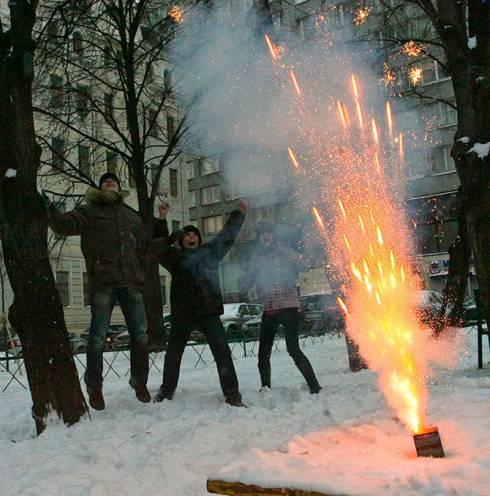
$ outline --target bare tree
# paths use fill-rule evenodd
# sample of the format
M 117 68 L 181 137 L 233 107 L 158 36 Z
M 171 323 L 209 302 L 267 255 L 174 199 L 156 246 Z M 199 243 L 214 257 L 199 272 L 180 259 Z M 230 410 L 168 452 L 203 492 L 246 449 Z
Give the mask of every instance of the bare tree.
M 446 288 L 446 302 L 454 305 L 454 318 L 460 317 L 468 276 L 470 252 L 474 255 L 476 273 L 481 290 L 485 316 L 490 317 L 490 156 L 489 150 L 490 144 L 490 3 L 476 0 L 378 0 L 382 10 L 374 13 L 377 18 L 370 23 L 371 29 L 364 38 L 374 40 L 373 34 L 382 42 L 384 59 L 389 61 L 398 58 L 393 64 L 410 74 L 411 84 L 409 93 L 425 100 L 444 103 L 457 111 L 457 127 L 451 152 L 461 184 L 459 195 L 459 229 L 457 238 L 449 249 L 450 259 L 449 275 Z M 436 88 L 420 86 L 416 83 L 424 75 L 420 66 L 421 59 L 433 60 L 439 69 L 451 77 L 455 100 L 450 99 Z M 395 81 L 396 72 L 389 65 L 385 67 L 385 79 Z M 357 13 L 370 11 L 364 2 L 359 2 Z
M 176 104 L 174 85 L 167 47 L 172 41 L 184 13 L 178 7 L 165 5 L 155 0 L 105 0 L 69 1 L 52 16 L 53 6 L 50 0 L 44 2 L 45 29 L 39 33 L 44 72 L 38 76 L 36 89 L 40 101 L 34 108 L 44 125 L 39 134 L 46 137 L 42 144 L 52 158 L 45 169 L 48 181 L 60 173 L 68 182 L 94 185 L 94 172 L 114 171 L 125 177 L 136 190 L 139 213 L 150 234 L 154 231 L 154 213 L 156 199 L 168 193 L 161 185 L 162 170 L 166 167 L 178 164 L 182 148 L 185 120 Z M 145 261 L 145 298 L 151 343 L 162 345 L 163 320 L 158 265 L 151 258 Z
M 9 310 L 9 319 L 21 339 L 27 374 L 33 402 L 32 414 L 39 434 L 45 429 L 47 416 L 53 411 L 68 425 L 76 423 L 88 410 L 82 394 L 76 369 L 69 344 L 62 307 L 49 262 L 47 247 L 47 217 L 37 190 L 36 180 L 40 165 L 40 146 L 36 143 L 32 103 L 32 84 L 34 73 L 33 59 L 34 55 L 33 29 L 36 22 L 37 1 L 18 0 L 9 4 L 9 16 L 10 26 L 7 30 L 0 24 L 0 156 L 0 237 L 4 254 L 5 266 L 14 295 L 14 300 Z

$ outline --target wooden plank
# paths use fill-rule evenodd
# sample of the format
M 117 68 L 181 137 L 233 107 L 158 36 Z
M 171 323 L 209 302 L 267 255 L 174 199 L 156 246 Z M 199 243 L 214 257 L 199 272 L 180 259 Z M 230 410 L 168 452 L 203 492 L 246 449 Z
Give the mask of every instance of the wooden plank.
M 343 496 L 339 494 L 337 495 L 315 492 L 317 491 L 308 491 L 291 488 L 266 488 L 255 485 L 250 485 L 237 482 L 229 482 L 218 480 L 207 480 L 207 489 L 208 493 L 235 496 L 259 496 L 266 495 L 299 496 Z

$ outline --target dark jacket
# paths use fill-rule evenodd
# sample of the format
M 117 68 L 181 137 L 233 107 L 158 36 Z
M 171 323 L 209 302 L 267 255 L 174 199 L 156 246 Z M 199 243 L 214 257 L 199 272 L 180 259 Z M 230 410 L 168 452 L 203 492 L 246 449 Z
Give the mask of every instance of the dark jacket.
M 298 292 L 298 274 L 307 268 L 300 254 L 276 242 L 267 248 L 257 241 L 252 250 L 243 274 L 239 280 L 240 291 L 245 292 L 255 285 L 259 301 L 264 307 L 264 311 L 272 311 L 287 308 L 295 308 L 299 307 Z
M 215 315 L 221 315 L 223 311 L 223 300 L 220 285 L 218 268 L 219 264 L 234 242 L 245 219 L 245 215 L 237 211 L 233 211 L 222 230 L 213 240 L 194 249 L 181 250 L 171 246 L 172 239 L 162 240 L 155 240 L 151 243 L 158 260 L 171 274 L 171 304 L 172 322 L 187 323 L 193 323 L 204 317 Z
M 141 288 L 144 284 L 144 275 L 141 263 L 141 259 L 146 253 L 148 238 L 144 224 L 136 211 L 124 203 L 125 193 L 118 193 L 90 188 L 86 195 L 86 204 L 66 213 L 59 212 L 54 205 L 50 204 L 48 214 L 50 227 L 56 233 L 64 236 L 81 235 L 81 249 L 86 262 L 89 285 L 91 290 L 101 286 Z M 169 235 L 166 221 L 156 220 L 154 236 L 163 237 Z

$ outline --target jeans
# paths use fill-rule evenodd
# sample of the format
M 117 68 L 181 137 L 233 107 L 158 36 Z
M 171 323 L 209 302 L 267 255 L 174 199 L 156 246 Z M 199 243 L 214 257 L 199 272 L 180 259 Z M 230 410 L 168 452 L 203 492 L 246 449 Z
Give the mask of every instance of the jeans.
M 312 392 L 318 392 L 320 386 L 310 363 L 308 359 L 300 349 L 297 329 L 299 324 L 299 314 L 297 308 L 287 308 L 271 315 L 263 313 L 260 335 L 258 358 L 258 366 L 261 379 L 262 387 L 271 387 L 271 371 L 270 358 L 275 337 L 279 325 L 283 324 L 287 350 L 289 354 L 293 359 L 297 367 L 302 374 Z
M 94 290 L 91 296 L 91 321 L 87 349 L 87 367 L 85 375 L 85 382 L 92 390 L 101 389 L 103 381 L 103 352 L 104 344 L 109 327 L 112 313 L 115 303 L 119 301 L 130 335 L 130 353 L 131 383 L 135 385 L 146 385 L 148 377 L 149 364 L 148 357 L 148 348 L 147 325 L 144 302 L 142 292 L 136 289 L 105 287 L 99 287 Z
M 227 399 L 240 398 L 238 380 L 232 359 L 231 352 L 225 337 L 225 332 L 219 316 L 211 316 L 199 322 L 172 322 L 172 326 L 167 345 L 164 364 L 163 381 L 161 388 L 162 394 L 168 397 L 172 396 L 177 386 L 180 370 L 182 356 L 184 352 L 186 344 L 193 330 L 198 329 L 205 335 L 216 363 L 221 387 L 224 395 Z

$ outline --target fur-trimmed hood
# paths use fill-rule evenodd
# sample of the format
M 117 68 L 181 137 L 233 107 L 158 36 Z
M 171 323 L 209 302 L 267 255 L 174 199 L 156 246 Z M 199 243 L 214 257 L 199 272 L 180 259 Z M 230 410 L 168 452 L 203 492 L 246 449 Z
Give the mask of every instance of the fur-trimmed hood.
M 87 203 L 105 204 L 107 205 L 124 201 L 124 199 L 128 197 L 130 193 L 128 191 L 122 190 L 120 192 L 116 192 L 105 190 L 101 190 L 96 188 L 90 187 L 87 191 L 85 197 Z

